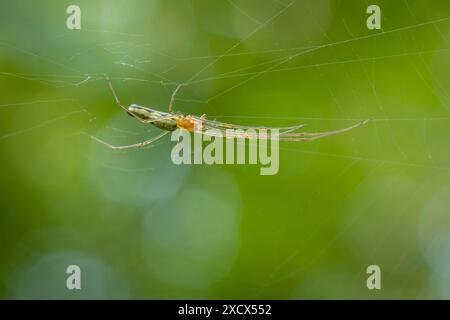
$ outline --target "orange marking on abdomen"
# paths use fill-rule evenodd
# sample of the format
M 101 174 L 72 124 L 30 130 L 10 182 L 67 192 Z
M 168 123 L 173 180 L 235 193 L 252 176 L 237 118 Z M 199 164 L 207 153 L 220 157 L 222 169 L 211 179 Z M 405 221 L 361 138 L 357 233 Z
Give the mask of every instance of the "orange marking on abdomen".
M 194 132 L 196 120 L 184 118 L 177 121 L 177 127 L 181 129 L 184 129 L 190 132 Z M 200 127 L 201 129 L 201 126 Z

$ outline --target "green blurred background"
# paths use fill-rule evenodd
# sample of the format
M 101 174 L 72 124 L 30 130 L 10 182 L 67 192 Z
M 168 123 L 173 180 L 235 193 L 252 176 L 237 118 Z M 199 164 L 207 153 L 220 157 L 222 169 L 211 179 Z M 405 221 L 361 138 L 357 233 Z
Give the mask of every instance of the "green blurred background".
M 450 96 L 450 2 L 445 0 L 388 1 L 312 0 L 273 0 L 205 1 L 197 0 L 57 1 L 0 1 L 0 189 L 0 297 L 12 299 L 35 298 L 157 299 L 180 298 L 368 299 L 393 298 L 450 298 Z M 306 123 L 309 130 L 327 130 L 343 127 L 370 117 L 370 124 L 348 133 L 309 143 L 281 143 L 279 174 L 262 177 L 256 165 L 174 166 L 169 158 L 173 144 L 168 138 L 144 150 L 114 152 L 90 140 L 90 134 L 116 144 L 135 143 L 156 135 L 159 130 L 140 125 L 121 111 L 112 99 L 103 75 L 110 76 L 121 99 L 127 104 L 136 103 L 165 111 L 175 82 L 184 82 L 203 69 L 193 83 L 181 89 L 174 109 L 238 124 L 278 126 Z M 377 3 L 382 9 L 382 31 L 366 29 L 366 7 Z M 374 263 L 382 267 L 382 290 L 366 289 L 366 267 Z M 66 290 L 67 265 L 78 264 L 82 271 L 82 291 Z M 81 6 L 81 30 L 66 29 L 66 9 L 71 3 Z M 251 79 L 285 57 L 296 56 L 288 62 Z

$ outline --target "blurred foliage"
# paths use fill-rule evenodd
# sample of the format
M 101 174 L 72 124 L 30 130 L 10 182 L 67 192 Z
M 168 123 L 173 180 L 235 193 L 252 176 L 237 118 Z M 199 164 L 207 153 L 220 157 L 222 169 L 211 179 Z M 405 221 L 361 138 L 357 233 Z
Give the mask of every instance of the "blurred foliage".
M 332 0 L 309 1 L 269 0 L 215 1 L 185 0 L 77 1 L 82 13 L 82 30 L 66 30 L 68 1 L 2 1 L 0 5 L 0 162 L 1 166 L 0 249 L 0 298 L 268 298 L 285 299 L 314 298 L 450 298 L 450 232 L 449 65 L 450 20 L 450 4 L 447 0 L 381 1 L 383 31 L 366 30 L 366 1 Z M 110 76 L 124 104 L 136 103 L 165 111 L 175 82 L 186 82 L 199 72 L 194 82 L 182 89 L 176 102 L 176 110 L 240 124 L 277 126 L 307 123 L 309 131 L 339 128 L 370 117 L 371 124 L 343 135 L 305 144 L 282 143 L 279 174 L 260 177 L 258 165 L 174 166 L 170 160 L 171 142 L 167 140 L 143 150 L 113 152 L 89 139 L 92 134 L 115 144 L 134 143 L 155 135 L 158 130 L 142 126 L 116 107 L 102 75 Z M 65 289 L 65 267 L 71 264 L 81 265 L 83 289 L 74 293 Z M 381 265 L 383 290 L 366 290 L 366 267 L 372 264 Z M 286 69 L 264 73 L 278 60 L 294 55 L 293 59 L 276 68 Z

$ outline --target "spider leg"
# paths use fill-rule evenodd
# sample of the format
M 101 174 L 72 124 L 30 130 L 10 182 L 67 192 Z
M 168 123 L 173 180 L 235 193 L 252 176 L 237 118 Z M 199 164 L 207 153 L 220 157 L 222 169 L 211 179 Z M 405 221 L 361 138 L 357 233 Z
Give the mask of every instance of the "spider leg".
M 111 80 L 108 77 L 108 84 L 113 96 L 115 101 L 117 105 L 127 112 L 129 114 L 130 114 L 136 119 L 140 122 L 145 124 L 146 122 L 135 115 L 131 113 L 129 113 L 127 108 L 121 103 L 115 90 L 113 87 Z
M 285 141 L 307 141 L 316 140 L 325 137 L 340 134 L 345 132 L 350 131 L 356 128 L 364 125 L 368 123 L 369 120 L 364 120 L 352 126 L 336 130 L 330 131 L 311 133 L 312 132 L 292 133 L 281 133 L 277 136 L 281 139 L 293 139 L 291 140 L 282 140 Z M 295 140 L 295 139 L 299 139 L 300 140 Z
M 179 90 L 184 84 L 179 84 L 176 88 L 172 94 L 169 106 L 169 113 L 173 112 L 172 111 L 172 108 L 175 98 L 176 95 Z
M 352 126 L 341 129 L 331 131 L 319 132 L 308 132 L 292 133 L 295 129 L 295 128 L 281 132 L 277 134 L 265 134 L 251 133 L 229 132 L 223 129 L 219 130 L 220 134 L 217 134 L 213 132 L 203 131 L 199 131 L 199 133 L 210 136 L 216 137 L 220 136 L 226 138 L 233 138 L 256 139 L 276 139 L 280 141 L 311 141 L 323 138 L 329 136 L 340 134 L 349 131 L 366 124 L 369 120 L 365 120 L 356 124 Z
M 114 98 L 117 105 L 118 105 L 122 108 L 127 111 L 126 107 L 123 106 L 123 105 L 120 101 L 116 92 L 115 93 L 115 89 L 114 89 L 111 81 L 108 77 L 108 84 Z
M 151 139 L 141 142 L 135 144 L 120 146 L 115 146 L 108 143 L 100 139 L 93 136 L 90 137 L 97 142 L 102 144 L 113 150 L 122 150 L 140 147 L 144 147 L 160 139 L 169 133 L 169 131 L 166 131 Z
M 280 141 L 295 141 L 299 142 L 304 141 L 311 141 L 320 139 L 330 135 L 332 134 L 321 134 L 323 135 L 310 136 L 296 137 L 290 137 L 292 138 L 286 137 L 281 137 L 277 139 Z

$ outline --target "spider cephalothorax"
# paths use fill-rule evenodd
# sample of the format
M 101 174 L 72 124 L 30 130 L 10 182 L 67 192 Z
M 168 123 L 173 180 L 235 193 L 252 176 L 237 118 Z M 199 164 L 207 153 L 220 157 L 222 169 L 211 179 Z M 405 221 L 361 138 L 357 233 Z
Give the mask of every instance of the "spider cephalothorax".
M 143 107 L 135 104 L 131 104 L 127 109 L 129 115 L 139 119 L 143 122 L 152 124 L 156 127 L 165 130 L 169 131 L 173 131 L 177 129 L 177 117 L 179 116 L 173 114 L 159 111 L 149 108 Z

